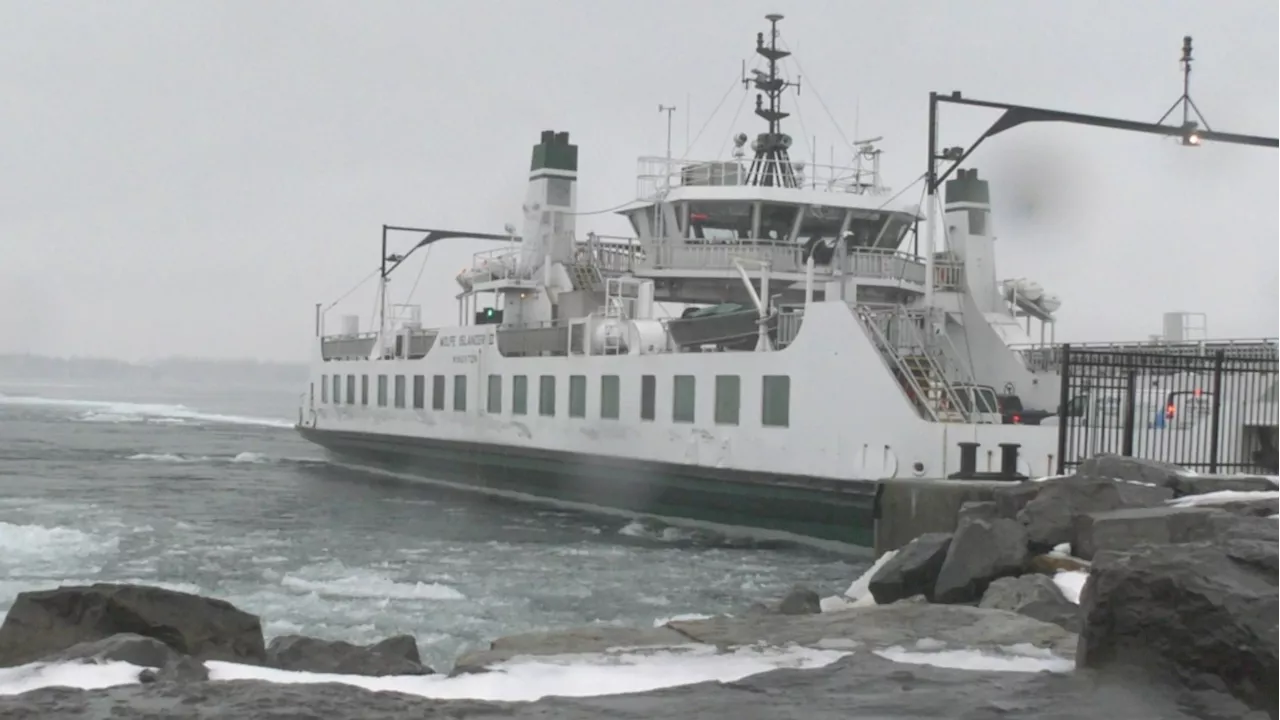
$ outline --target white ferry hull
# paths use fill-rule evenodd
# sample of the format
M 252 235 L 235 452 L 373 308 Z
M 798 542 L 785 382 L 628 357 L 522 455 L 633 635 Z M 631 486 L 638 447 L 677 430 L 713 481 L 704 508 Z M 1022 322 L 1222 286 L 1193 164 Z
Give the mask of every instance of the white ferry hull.
M 513 493 L 683 521 L 743 527 L 859 546 L 871 546 L 876 485 L 900 477 L 944 477 L 960 469 L 958 442 L 979 442 L 978 471 L 999 470 L 999 443 L 1020 443 L 1019 475 L 1050 475 L 1057 434 L 1052 428 L 929 422 L 909 403 L 848 304 L 812 303 L 795 340 L 783 350 L 768 352 L 670 353 L 607 356 L 507 357 L 498 352 L 495 326 L 443 329 L 423 358 L 327 361 L 318 356 L 313 369 L 311 397 L 298 428 L 302 436 L 340 456 L 482 491 Z M 784 423 L 770 423 L 763 408 L 766 378 L 787 377 L 789 410 Z M 686 378 L 693 397 L 682 420 L 673 391 L 676 377 Z M 738 390 L 729 423 L 717 387 L 729 376 Z M 511 399 L 516 376 L 525 380 L 528 404 L 516 410 Z M 604 413 L 602 382 L 613 377 L 615 406 Z M 539 406 L 542 381 L 550 387 L 548 407 Z M 653 377 L 646 409 L 641 382 Z M 573 399 L 575 377 L 584 396 Z

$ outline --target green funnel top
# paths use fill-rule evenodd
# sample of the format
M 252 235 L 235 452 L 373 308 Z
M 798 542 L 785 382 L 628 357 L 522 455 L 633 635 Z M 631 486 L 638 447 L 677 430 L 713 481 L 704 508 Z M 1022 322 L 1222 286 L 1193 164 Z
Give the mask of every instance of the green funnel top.
M 576 173 L 578 162 L 578 147 L 569 143 L 569 132 L 542 131 L 540 144 L 534 145 L 531 166 L 531 171 L 546 169 L 558 170 Z
M 977 169 L 959 169 L 954 178 L 946 181 L 944 191 L 946 204 L 959 203 L 973 203 L 990 204 L 990 195 L 988 181 L 978 178 Z

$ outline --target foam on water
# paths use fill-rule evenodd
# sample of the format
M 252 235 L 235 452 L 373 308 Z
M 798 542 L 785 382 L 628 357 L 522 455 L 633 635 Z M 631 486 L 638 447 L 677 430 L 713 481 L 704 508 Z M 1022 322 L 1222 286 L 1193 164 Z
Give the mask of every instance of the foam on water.
M 294 425 L 290 420 L 202 412 L 180 404 L 141 403 L 51 398 L 31 396 L 13 396 L 0 394 L 0 405 L 57 408 L 81 411 L 77 419 L 88 422 L 127 423 L 145 422 L 178 423 L 192 422 L 289 428 Z

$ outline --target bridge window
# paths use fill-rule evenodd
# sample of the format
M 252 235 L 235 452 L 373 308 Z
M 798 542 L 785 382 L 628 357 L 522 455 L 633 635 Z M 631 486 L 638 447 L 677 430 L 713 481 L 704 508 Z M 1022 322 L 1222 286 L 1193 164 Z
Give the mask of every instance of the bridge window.
M 502 410 L 502 376 L 495 374 L 488 375 L 488 382 L 486 402 L 486 411 L 490 414 L 500 414 Z
M 341 375 L 334 375 L 331 377 L 332 383 L 332 390 L 333 402 L 335 405 L 341 403 Z
M 386 407 L 388 404 L 388 376 L 384 374 L 377 375 L 377 405 L 380 407 Z
M 584 418 L 586 409 L 586 395 L 587 391 L 586 382 L 586 377 L 582 375 L 571 375 L 569 387 L 569 417 Z
M 350 405 L 354 405 L 356 401 L 356 375 L 346 375 L 346 404 Z
M 555 415 L 556 398 L 555 393 L 556 378 L 552 375 L 540 375 L 539 398 L 539 414 L 542 416 L 551 417 Z
M 655 410 L 656 398 L 656 378 L 652 375 L 643 375 L 641 378 L 641 399 L 640 416 L 642 420 L 654 420 L 656 416 Z
M 601 379 L 601 394 L 600 417 L 604 419 L 619 419 L 620 413 L 620 384 L 618 375 L 603 375 Z
M 425 409 L 425 376 L 421 375 L 413 375 L 413 409 Z
M 775 203 L 762 203 L 759 233 L 760 239 L 781 242 L 787 241 L 793 228 L 799 206 Z
M 805 257 L 816 248 L 814 259 L 816 265 L 830 265 L 830 259 L 835 253 L 835 249 L 846 211 L 844 208 L 821 206 L 807 206 L 796 242 L 804 248 L 806 253 Z
M 790 380 L 789 376 L 773 375 L 765 375 L 762 380 L 762 425 L 768 427 L 789 427 L 789 412 Z
M 399 408 L 406 408 L 406 380 L 404 375 L 394 375 L 394 407 Z
M 715 379 L 715 397 L 714 420 L 717 425 L 739 425 L 740 397 L 740 378 L 736 375 L 718 375 Z
M 445 394 L 446 390 L 445 379 L 444 375 L 433 375 L 432 400 L 432 409 L 441 411 L 445 409 Z
M 361 376 L 361 405 L 365 406 L 369 406 L 369 376 L 366 374 Z
M 523 375 L 515 375 L 512 379 L 512 411 L 513 415 L 527 415 L 527 405 L 528 387 L 527 376 Z
M 685 204 L 685 235 L 687 239 L 721 241 L 750 239 L 752 224 L 752 203 L 748 201 L 700 201 Z
M 694 375 L 676 375 L 673 380 L 673 422 L 682 423 L 695 423 L 696 410 L 695 395 L 696 385 Z
M 329 403 L 329 394 L 328 375 L 322 375 L 321 380 L 321 403 Z
M 454 375 L 453 411 L 465 412 L 467 399 L 467 379 L 465 375 Z

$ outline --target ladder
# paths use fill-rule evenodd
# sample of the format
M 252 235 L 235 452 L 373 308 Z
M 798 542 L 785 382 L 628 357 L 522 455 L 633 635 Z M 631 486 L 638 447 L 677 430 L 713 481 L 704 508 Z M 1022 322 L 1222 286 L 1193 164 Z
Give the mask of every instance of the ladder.
M 926 341 L 927 334 L 921 329 L 928 316 L 920 312 L 911 312 L 900 306 L 887 310 L 875 310 L 862 306 L 855 306 L 855 310 L 907 396 L 926 418 L 935 422 L 967 422 L 971 420 L 967 408 L 947 376 L 944 366 L 945 353 L 942 347 L 932 345 Z
M 611 326 L 603 335 L 603 353 L 610 355 L 624 353 L 622 330 L 622 321 L 628 319 L 623 294 L 623 281 L 619 278 L 604 278 L 604 286 L 605 304 L 600 310 L 600 314 L 607 319 L 618 321 L 610 324 Z

